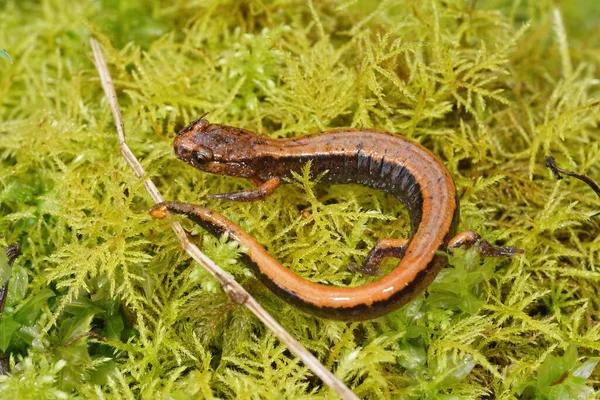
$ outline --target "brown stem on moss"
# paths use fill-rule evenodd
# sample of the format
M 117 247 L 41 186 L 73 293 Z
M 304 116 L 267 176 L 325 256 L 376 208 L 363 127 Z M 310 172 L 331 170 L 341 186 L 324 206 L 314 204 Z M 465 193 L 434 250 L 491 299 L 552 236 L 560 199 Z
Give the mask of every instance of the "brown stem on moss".
M 19 244 L 12 244 L 7 247 L 6 252 L 7 257 L 9 266 L 12 267 L 17 257 L 22 254 L 21 251 Z
M 17 244 L 12 244 L 7 247 L 6 251 L 6 255 L 8 260 L 8 266 L 12 267 L 16 259 L 21 253 L 20 246 Z M 0 318 L 2 317 L 3 311 L 5 307 L 6 300 L 8 293 L 9 277 L 0 289 Z
M 545 161 L 546 161 L 546 165 L 553 173 L 556 179 L 560 180 L 564 178 L 560 174 L 573 177 L 582 181 L 592 188 L 596 194 L 600 197 L 600 187 L 590 178 L 584 175 L 575 173 L 570 171 L 559 168 L 556 164 L 555 159 L 551 156 L 546 156 Z
M 94 338 L 100 341 L 105 342 L 107 341 L 107 339 L 92 331 L 88 331 L 90 332 L 85 332 L 76 336 L 69 341 L 65 344 L 62 346 L 67 347 L 68 347 L 74 343 L 74 342 L 83 337 L 89 336 Z

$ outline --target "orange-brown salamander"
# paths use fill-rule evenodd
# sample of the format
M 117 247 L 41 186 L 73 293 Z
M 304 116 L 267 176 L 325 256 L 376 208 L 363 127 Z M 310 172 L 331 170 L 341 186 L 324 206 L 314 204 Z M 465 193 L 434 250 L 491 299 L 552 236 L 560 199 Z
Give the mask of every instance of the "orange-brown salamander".
M 152 208 L 151 215 L 163 219 L 169 212 L 186 215 L 216 237 L 227 231 L 229 240 L 238 242 L 248 250 L 241 258 L 271 291 L 301 309 L 326 318 L 345 320 L 362 320 L 378 317 L 396 309 L 408 302 L 430 284 L 447 261 L 447 256 L 438 252 L 462 245 L 470 245 L 479 240 L 479 235 L 469 231 L 455 236 L 459 218 L 458 198 L 453 180 L 445 166 L 428 150 L 421 145 L 400 136 L 380 131 L 364 129 L 337 130 L 311 136 L 286 139 L 271 139 L 243 129 L 211 123 L 202 117 L 180 131 L 174 142 L 176 157 L 195 167 L 211 173 L 248 178 L 256 185 L 256 189 L 212 195 L 220 200 L 252 201 L 266 198 L 288 177 L 310 161 L 312 177 L 324 173 L 323 181 L 331 183 L 356 183 L 384 191 L 398 198 L 408 210 L 411 227 L 411 239 L 383 238 L 370 251 L 360 271 L 369 274 L 377 274 L 379 264 L 384 257 L 401 258 L 400 262 L 392 271 L 375 282 L 356 287 L 339 287 L 313 283 L 284 267 L 247 233 L 225 217 L 204 207 L 183 203 L 162 203 Z M 493 256 L 511 256 L 522 251 L 513 247 L 494 247 L 481 240 L 480 252 Z

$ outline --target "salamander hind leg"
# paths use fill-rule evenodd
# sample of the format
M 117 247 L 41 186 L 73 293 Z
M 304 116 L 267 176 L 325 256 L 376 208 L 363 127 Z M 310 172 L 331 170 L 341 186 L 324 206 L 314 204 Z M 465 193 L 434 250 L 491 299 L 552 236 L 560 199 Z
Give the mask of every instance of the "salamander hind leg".
M 383 239 L 380 239 L 370 251 L 365 261 L 361 267 L 357 266 L 356 264 L 352 264 L 349 266 L 349 270 L 359 272 L 366 275 L 382 275 L 379 265 L 385 257 L 403 258 L 408 243 L 408 239 L 388 238 Z
M 222 200 L 228 200 L 244 202 L 250 202 L 258 200 L 262 200 L 271 195 L 280 184 L 281 182 L 280 178 L 276 177 L 261 183 L 256 189 L 250 190 L 245 190 L 227 193 L 215 194 L 210 194 L 206 197 Z
M 494 246 L 485 240 L 484 241 L 478 233 L 471 231 L 466 231 L 458 234 L 448 242 L 448 249 L 450 250 L 465 245 L 468 249 L 478 242 L 479 242 L 479 250 L 480 254 L 491 257 L 512 256 L 516 254 L 523 254 L 524 250 L 518 248 L 513 246 Z

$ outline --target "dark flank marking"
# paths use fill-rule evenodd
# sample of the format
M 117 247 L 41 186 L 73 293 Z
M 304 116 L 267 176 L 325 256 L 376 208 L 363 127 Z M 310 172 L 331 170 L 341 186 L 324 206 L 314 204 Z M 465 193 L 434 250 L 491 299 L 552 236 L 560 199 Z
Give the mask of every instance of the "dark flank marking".
M 403 203 L 409 212 L 411 223 L 411 231 L 416 232 L 418 225 L 421 221 L 423 200 L 421 189 L 415 177 L 403 165 L 386 160 L 372 164 L 369 157 L 366 157 L 362 154 L 358 155 L 354 152 L 348 152 L 342 155 L 321 155 L 307 158 L 281 156 L 277 158 L 270 155 L 263 156 L 254 162 L 261 165 L 269 173 L 259 177 L 265 180 L 272 176 L 279 176 L 283 178 L 292 178 L 292 172 L 300 172 L 301 168 L 309 161 L 311 161 L 311 176 L 317 176 L 327 171 L 323 178 L 322 182 L 337 184 L 351 182 L 346 176 L 353 176 L 352 181 L 391 194 Z M 335 174 L 329 172 L 338 165 L 343 165 L 347 166 L 343 172 Z M 380 179 L 383 175 L 382 171 L 391 175 L 388 179 Z M 354 170 L 347 170 L 352 167 L 354 165 Z

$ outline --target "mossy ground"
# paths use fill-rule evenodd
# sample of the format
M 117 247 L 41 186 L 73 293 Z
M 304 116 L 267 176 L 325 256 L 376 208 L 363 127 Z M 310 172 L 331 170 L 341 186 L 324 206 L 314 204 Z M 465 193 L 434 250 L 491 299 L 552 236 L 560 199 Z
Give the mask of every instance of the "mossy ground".
M 208 204 L 242 225 L 288 267 L 318 282 L 357 285 L 365 280 L 347 271 L 349 262 L 359 262 L 379 237 L 407 235 L 407 216 L 395 199 L 358 186 L 321 186 L 303 176 L 262 203 L 239 204 L 206 200 L 205 195 L 247 186 L 243 181 L 200 173 L 174 159 L 170 143 L 175 131 L 208 110 L 211 121 L 247 128 L 272 137 L 298 136 L 337 127 L 376 127 L 401 134 L 424 144 L 447 164 L 461 195 L 461 228 L 478 231 L 491 241 L 498 240 L 523 248 L 527 254 L 510 259 L 480 259 L 474 251 L 457 251 L 437 281 L 422 295 L 400 310 L 377 320 L 351 324 L 306 316 L 273 296 L 236 259 L 239 249 L 200 233 L 203 251 L 238 278 L 281 323 L 362 398 L 587 398 L 600 386 L 598 373 L 592 373 L 600 350 L 600 200 L 585 184 L 575 180 L 556 181 L 544 166 L 544 154 L 553 154 L 561 166 L 600 179 L 600 24 L 600 5 L 594 1 L 553 2 L 548 0 L 315 1 L 271 0 L 126 1 L 6 0 L 0 3 L 0 45 L 13 59 L 0 58 L 0 246 L 20 242 L 23 253 L 12 270 L 11 290 L 0 326 L 0 350 L 12 359 L 12 375 L 0 379 L 0 397 L 25 399 L 96 398 L 331 398 L 332 394 L 245 309 L 233 306 L 217 284 L 181 251 L 166 223 L 148 217 L 149 197 L 121 157 L 111 115 L 90 57 L 89 37 L 100 39 L 118 92 L 129 144 L 167 199 Z M 84 336 L 68 347 L 62 345 L 88 330 L 107 338 L 104 344 Z

